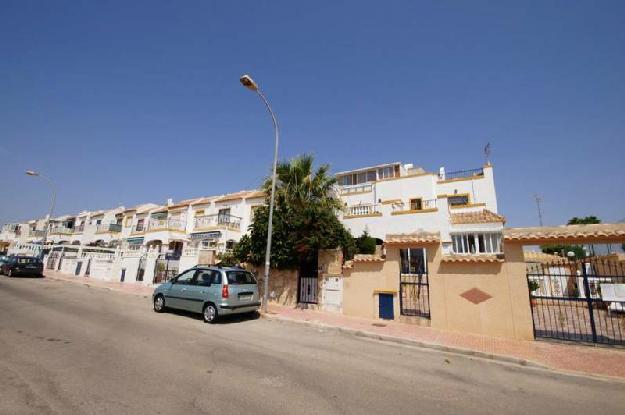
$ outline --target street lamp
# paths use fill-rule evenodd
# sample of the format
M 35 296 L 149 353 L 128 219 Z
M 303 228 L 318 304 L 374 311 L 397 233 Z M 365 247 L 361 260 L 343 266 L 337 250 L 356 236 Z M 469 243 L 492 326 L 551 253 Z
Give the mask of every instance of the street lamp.
M 48 217 L 44 231 L 42 242 L 42 246 L 41 255 L 43 258 L 45 245 L 47 241 L 48 231 L 53 212 L 55 206 L 56 194 L 56 188 L 52 180 L 46 176 L 43 175 L 33 170 L 29 170 L 25 172 L 28 176 L 39 177 L 47 181 L 50 186 L 52 194 L 51 199 L 50 207 Z
M 264 281 L 263 312 L 267 313 L 268 301 L 270 261 L 272 237 L 272 225 L 274 205 L 274 200 L 276 180 L 276 174 L 278 153 L 279 137 L 279 130 L 276 117 L 268 101 L 254 80 L 249 75 L 245 74 L 240 79 L 241 84 L 257 94 L 265 105 L 271 117 L 273 123 L 275 135 L 275 143 L 273 164 L 271 192 L 270 199 L 267 240 L 265 260 Z

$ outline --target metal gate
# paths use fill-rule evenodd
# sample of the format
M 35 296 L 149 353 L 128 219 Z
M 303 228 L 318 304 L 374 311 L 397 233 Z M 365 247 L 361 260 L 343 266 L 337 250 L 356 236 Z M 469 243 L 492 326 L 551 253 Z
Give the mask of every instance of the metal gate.
M 429 287 L 429 282 L 425 257 L 425 250 L 421 248 L 400 249 L 401 264 L 400 271 L 400 314 L 407 316 L 414 316 L 430 318 Z
M 157 259 L 155 265 L 155 269 L 153 281 L 153 284 L 159 284 L 167 281 L 178 274 L 179 266 L 179 258 L 170 257 L 165 255 L 163 255 Z
M 317 298 L 318 284 L 318 280 L 317 276 L 301 277 L 300 275 L 299 282 L 299 302 L 302 303 L 315 304 L 318 302 Z
M 547 263 L 530 263 L 526 264 L 535 337 L 551 338 L 555 339 L 618 345 L 625 345 L 625 262 L 613 254 L 601 257 L 589 257 L 577 260 L 562 259 Z

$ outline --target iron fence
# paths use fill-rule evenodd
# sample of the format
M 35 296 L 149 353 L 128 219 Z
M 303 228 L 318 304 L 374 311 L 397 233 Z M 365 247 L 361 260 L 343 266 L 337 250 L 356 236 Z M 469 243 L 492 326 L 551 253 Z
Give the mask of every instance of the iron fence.
M 548 263 L 527 263 L 527 274 L 535 336 L 555 339 L 618 345 L 625 345 L 625 262 L 614 256 L 584 258 L 577 260 L 562 259 Z
M 461 170 L 449 172 L 444 174 L 444 177 L 439 177 L 443 180 L 449 180 L 453 179 L 464 178 L 479 177 L 484 175 L 484 171 L 483 168 L 476 168 L 478 169 Z

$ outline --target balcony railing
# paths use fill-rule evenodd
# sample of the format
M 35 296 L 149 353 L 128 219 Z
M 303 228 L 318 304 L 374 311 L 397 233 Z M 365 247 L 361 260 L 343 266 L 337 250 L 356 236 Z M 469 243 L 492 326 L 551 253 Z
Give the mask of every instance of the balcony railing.
M 379 209 L 379 205 L 375 204 L 364 204 L 362 205 L 356 205 L 347 207 L 345 213 L 345 217 L 369 216 L 376 215 L 382 215 Z
M 74 235 L 75 234 L 79 234 L 84 232 L 85 226 L 84 224 L 80 224 L 82 225 L 75 226 L 73 230 Z
M 54 227 L 52 228 L 51 228 L 49 233 L 52 235 L 69 235 L 72 233 L 72 229 L 71 228 L 63 227 Z
M 446 173 L 439 174 L 439 180 L 449 180 L 463 178 L 467 178 L 480 177 L 484 176 L 484 168 L 476 168 L 478 169 L 462 170 L 454 171 Z
M 45 232 L 43 231 L 45 230 L 29 230 L 28 235 L 32 237 L 43 237 Z
M 164 230 L 185 231 L 186 227 L 186 222 L 182 220 L 178 219 L 166 219 L 168 218 L 160 219 L 156 219 L 152 218 L 148 223 L 147 229 L 150 231 Z
M 359 184 L 361 185 L 357 185 L 341 187 L 340 192 L 341 195 L 346 195 L 362 193 L 370 192 L 373 190 L 373 186 L 370 184 Z
M 194 229 L 206 229 L 215 228 L 240 229 L 241 222 L 241 218 L 236 216 L 231 215 L 217 214 L 209 215 L 202 216 L 195 218 Z
M 417 213 L 423 211 L 423 213 L 432 212 L 437 206 L 437 199 L 428 199 L 424 200 L 420 199 L 417 201 L 407 204 L 402 203 L 392 204 L 392 213 L 393 215 L 405 213 Z
M 98 224 L 96 230 L 97 233 L 107 233 L 109 232 L 114 233 L 121 232 L 122 228 L 121 224 L 113 223 L 107 223 L 105 224 Z

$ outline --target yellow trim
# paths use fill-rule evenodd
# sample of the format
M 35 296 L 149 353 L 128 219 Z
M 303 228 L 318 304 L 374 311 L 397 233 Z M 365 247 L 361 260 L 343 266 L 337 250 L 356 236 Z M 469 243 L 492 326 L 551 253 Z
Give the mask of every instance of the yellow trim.
M 204 214 L 204 209 L 200 209 L 195 211 L 194 216 L 203 216 Z
M 437 183 L 438 184 L 452 183 L 453 182 L 467 181 L 479 179 L 483 179 L 485 177 L 483 173 L 482 175 L 478 175 L 469 177 L 458 178 L 442 180 L 438 180 Z
M 383 179 L 378 180 L 372 183 L 390 181 L 402 179 L 412 178 L 430 175 L 434 176 L 438 176 L 438 174 L 430 172 L 427 172 L 423 173 L 412 174 L 401 176 Z
M 194 232 L 201 231 L 208 231 L 222 229 L 237 231 L 240 231 L 240 227 L 229 226 L 226 224 L 218 224 L 220 225 L 216 225 L 198 228 L 199 227 L 194 227 L 193 230 Z
M 391 294 L 395 295 L 397 294 L 397 290 L 389 289 L 374 289 L 373 293 L 376 294 Z
M 367 217 L 379 217 L 383 216 L 382 213 L 378 212 L 374 212 L 374 213 L 359 215 L 352 215 L 344 216 L 343 219 L 349 219 Z
M 410 214 L 425 213 L 429 213 L 438 211 L 438 208 L 428 208 L 430 209 L 412 210 L 408 210 L 391 212 L 391 215 L 397 215 Z
M 389 199 L 391 200 L 386 200 L 379 203 L 383 204 L 390 204 L 403 203 L 402 199 Z
M 458 209 L 476 207 L 485 207 L 486 205 L 486 203 L 468 203 L 470 204 L 463 205 L 449 206 L 450 209 Z

